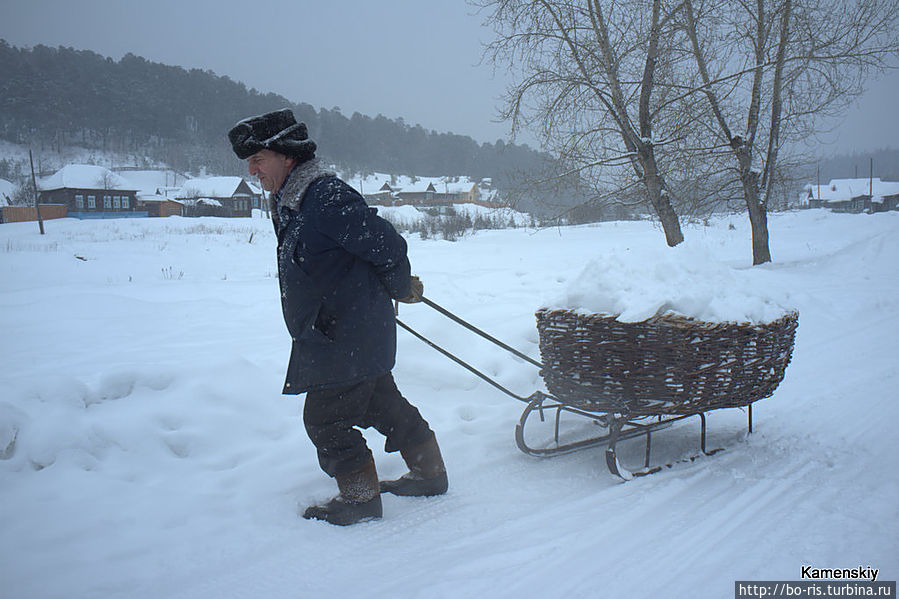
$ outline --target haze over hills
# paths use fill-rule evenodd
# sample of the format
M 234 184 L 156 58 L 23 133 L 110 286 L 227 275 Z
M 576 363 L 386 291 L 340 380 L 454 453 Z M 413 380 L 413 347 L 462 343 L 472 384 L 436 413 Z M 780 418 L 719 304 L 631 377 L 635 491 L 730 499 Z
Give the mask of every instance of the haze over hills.
M 873 176 L 886 180 L 899 181 L 899 149 L 882 149 L 873 152 L 839 155 L 821 160 L 815 165 L 811 165 L 813 174 L 815 168 L 820 169 L 822 183 L 826 180 L 841 178 L 867 178 L 873 169 Z
M 348 172 L 384 172 L 422 176 L 439 175 L 466 175 L 477 178 L 492 176 L 500 187 L 518 171 L 537 168 L 546 157 L 526 146 L 498 142 L 480 144 L 467 136 L 432 131 L 379 115 L 374 117 L 355 113 L 348 118 L 337 109 L 317 109 L 303 102 L 294 102 L 275 94 L 261 92 L 213 72 L 163 65 L 129 54 L 117 61 L 90 51 L 40 46 L 16 49 L 0 39 L 0 139 L 56 151 L 71 145 L 139 155 L 183 171 L 196 172 L 202 168 L 222 174 L 243 173 L 244 165 L 233 156 L 225 134 L 238 119 L 287 106 L 307 125 L 322 157 Z

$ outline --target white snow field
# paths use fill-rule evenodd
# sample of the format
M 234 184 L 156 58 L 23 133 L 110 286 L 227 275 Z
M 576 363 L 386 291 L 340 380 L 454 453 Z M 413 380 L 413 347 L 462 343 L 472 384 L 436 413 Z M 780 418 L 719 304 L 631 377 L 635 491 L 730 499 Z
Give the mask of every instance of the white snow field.
M 800 321 L 793 361 L 774 396 L 754 404 L 754 434 L 746 435 L 746 412 L 734 408 L 709 413 L 709 445 L 727 449 L 626 483 L 608 473 L 601 447 L 543 460 L 519 452 L 512 434 L 524 407 L 400 330 L 395 379 L 436 430 L 449 469 L 450 491 L 437 499 L 384 496 L 384 519 L 344 528 L 299 518 L 298 509 L 336 494 L 336 484 L 321 472 L 301 422 L 302 396 L 280 395 L 290 345 L 280 311 L 271 223 L 261 219 L 48 220 L 44 237 L 35 223 L 0 224 L 0 593 L 3 598 L 498 597 L 732 597 L 736 580 L 799 580 L 801 568 L 879 568 L 878 581 L 899 577 L 899 304 L 899 213 L 847 215 L 808 211 L 770 215 L 772 264 L 751 268 L 748 220 L 740 214 L 685 227 L 687 243 L 672 251 L 651 222 L 625 222 L 542 230 L 482 231 L 454 243 L 408 237 L 413 270 L 424 280 L 426 296 L 527 354 L 539 358 L 534 311 L 547 304 L 617 311 L 634 320 L 664 308 L 707 318 L 761 320 L 798 308 Z M 543 388 L 538 370 L 420 305 L 402 305 L 399 317 L 521 395 Z M 698 452 L 699 419 L 693 417 L 653 436 L 654 463 L 677 462 Z M 381 436 L 366 432 L 383 478 L 406 471 L 398 454 L 384 454 Z M 624 465 L 641 461 L 642 439 L 622 445 Z M 551 429 L 534 428 L 532 444 L 550 443 Z M 565 428 L 593 426 L 563 419 Z

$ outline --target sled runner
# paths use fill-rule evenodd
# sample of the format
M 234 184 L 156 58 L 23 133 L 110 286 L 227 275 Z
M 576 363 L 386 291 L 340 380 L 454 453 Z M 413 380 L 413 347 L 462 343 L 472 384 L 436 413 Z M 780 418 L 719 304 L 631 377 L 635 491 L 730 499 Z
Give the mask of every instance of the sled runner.
M 536 314 L 542 364 L 465 321 L 425 297 L 423 303 L 512 354 L 540 368 L 548 393 L 537 391 L 526 397 L 521 397 L 396 319 L 399 326 L 506 394 L 527 404 L 515 431 L 516 444 L 525 453 L 536 456 L 551 456 L 603 445 L 609 471 L 625 480 L 659 471 L 663 466 L 650 467 L 651 435 L 693 415 L 700 418 L 700 455 L 711 455 L 721 450 L 706 448 L 706 412 L 724 408 L 748 408 L 748 431 L 752 432 L 752 403 L 771 396 L 782 380 L 791 358 L 799 316 L 794 311 L 770 323 L 711 323 L 673 315 L 658 316 L 636 323 L 619 322 L 612 316 L 579 314 L 573 311 L 540 309 Z M 535 411 L 543 423 L 548 413 L 553 419 L 553 442 L 544 447 L 532 447 L 525 442 L 525 426 Z M 645 437 L 643 468 L 631 471 L 621 465 L 615 447 L 622 440 Z M 560 422 L 563 414 L 582 418 L 598 426 L 599 434 L 576 440 L 560 440 Z

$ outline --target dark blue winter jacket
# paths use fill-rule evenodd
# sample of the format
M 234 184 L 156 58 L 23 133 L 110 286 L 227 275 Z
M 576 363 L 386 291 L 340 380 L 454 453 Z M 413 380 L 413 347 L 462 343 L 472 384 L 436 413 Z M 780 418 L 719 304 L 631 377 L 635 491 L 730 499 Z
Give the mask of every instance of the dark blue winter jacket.
M 278 267 L 284 318 L 293 341 L 283 393 L 294 394 L 351 384 L 388 373 L 394 367 L 396 348 L 396 325 L 391 298 L 402 298 L 410 295 L 410 269 L 405 241 L 387 221 L 378 216 L 376 210 L 367 206 L 359 193 L 313 160 L 300 165 L 293 170 L 273 201 L 273 219 L 278 240 Z

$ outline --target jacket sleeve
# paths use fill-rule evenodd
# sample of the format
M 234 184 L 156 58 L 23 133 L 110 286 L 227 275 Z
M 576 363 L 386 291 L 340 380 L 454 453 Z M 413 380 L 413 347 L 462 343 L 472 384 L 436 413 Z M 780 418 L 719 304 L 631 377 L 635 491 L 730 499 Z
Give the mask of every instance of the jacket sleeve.
M 377 215 L 377 210 L 366 205 L 361 195 L 335 176 L 316 181 L 313 186 L 322 186 L 320 190 L 322 201 L 318 216 L 318 230 L 332 239 L 345 250 L 370 264 L 392 298 L 399 299 L 406 297 L 411 293 L 411 269 L 407 254 L 407 245 L 404 239 L 388 221 Z

